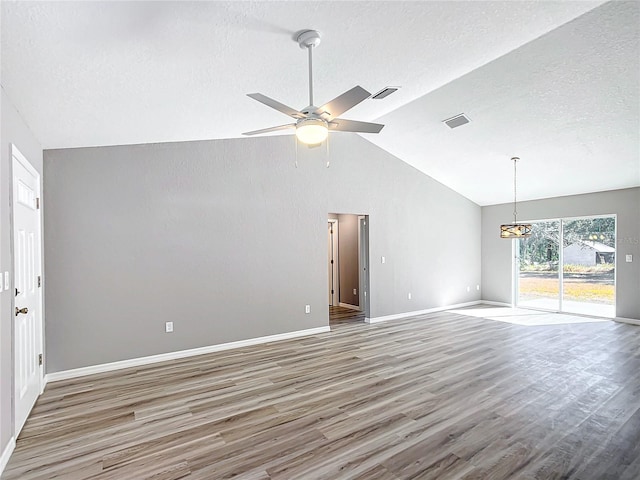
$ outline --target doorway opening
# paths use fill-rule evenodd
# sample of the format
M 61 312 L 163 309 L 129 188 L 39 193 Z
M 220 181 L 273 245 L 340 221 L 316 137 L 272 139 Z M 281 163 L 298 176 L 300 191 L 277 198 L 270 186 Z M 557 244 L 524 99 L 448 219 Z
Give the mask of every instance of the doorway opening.
M 615 309 L 616 219 L 615 215 L 600 216 L 556 219 L 532 222 L 532 236 L 524 239 L 518 239 L 516 245 L 515 282 L 516 306 L 608 318 L 615 318 Z
M 328 257 L 327 269 L 328 273 L 328 297 L 330 325 L 363 322 L 369 311 L 369 253 L 368 216 L 360 214 L 341 214 L 333 213 L 328 215 L 327 229 L 328 233 L 327 241 Z

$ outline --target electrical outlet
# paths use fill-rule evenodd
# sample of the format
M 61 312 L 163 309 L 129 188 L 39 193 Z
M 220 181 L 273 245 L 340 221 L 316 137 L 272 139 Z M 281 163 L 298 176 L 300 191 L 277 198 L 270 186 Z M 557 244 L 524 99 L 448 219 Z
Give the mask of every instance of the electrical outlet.
M 166 322 L 165 325 L 165 332 L 168 333 L 172 333 L 173 331 L 173 322 Z
M 357 289 L 354 288 L 353 291 L 353 295 L 357 295 Z
M 310 310 L 310 305 L 305 305 L 305 313 L 308 314 L 310 313 L 311 309 Z
M 412 299 L 412 295 L 409 291 L 408 295 L 408 299 L 411 300 Z
M 385 264 L 386 259 L 385 258 L 383 255 L 381 258 L 381 263 L 384 264 Z
M 631 254 L 626 254 L 625 257 L 627 263 L 632 263 L 633 259 L 633 255 Z
M 476 290 L 479 291 L 480 289 L 480 285 L 478 285 L 480 284 L 476 285 Z
M 467 286 L 467 292 L 470 292 L 470 286 Z

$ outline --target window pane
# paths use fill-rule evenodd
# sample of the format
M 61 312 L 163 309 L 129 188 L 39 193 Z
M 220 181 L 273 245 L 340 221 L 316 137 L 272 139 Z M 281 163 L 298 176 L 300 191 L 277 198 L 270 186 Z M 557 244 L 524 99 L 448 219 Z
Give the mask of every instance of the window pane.
M 563 221 L 563 311 L 575 313 L 608 317 L 615 317 L 615 217 L 604 217 Z
M 532 234 L 529 238 L 519 240 L 518 301 L 518 306 L 555 310 L 559 309 L 560 286 L 558 269 L 559 255 L 559 235 L 560 221 L 555 221 L 532 222 Z

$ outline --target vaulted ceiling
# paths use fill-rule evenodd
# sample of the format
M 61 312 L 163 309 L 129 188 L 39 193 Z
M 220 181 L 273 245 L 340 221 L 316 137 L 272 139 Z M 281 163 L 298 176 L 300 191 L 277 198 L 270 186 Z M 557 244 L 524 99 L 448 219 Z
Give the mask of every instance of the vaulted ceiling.
M 629 187 L 640 185 L 640 6 L 639 2 L 495 1 L 446 2 L 364 1 L 319 2 L 2 2 L 1 84 L 45 149 L 241 137 L 241 132 L 286 123 L 288 118 L 245 96 L 257 91 L 298 109 L 307 106 L 306 54 L 294 40 L 297 31 L 309 28 L 320 30 L 323 39 L 314 56 L 315 103 L 324 103 L 357 84 L 373 93 L 388 85 L 402 88 L 384 100 L 367 100 L 344 115 L 348 118 L 386 123 L 381 135 L 364 137 L 479 204 L 503 203 L 512 199 L 510 156 L 519 155 L 519 199 L 528 199 Z M 472 121 L 451 131 L 441 120 L 464 112 Z

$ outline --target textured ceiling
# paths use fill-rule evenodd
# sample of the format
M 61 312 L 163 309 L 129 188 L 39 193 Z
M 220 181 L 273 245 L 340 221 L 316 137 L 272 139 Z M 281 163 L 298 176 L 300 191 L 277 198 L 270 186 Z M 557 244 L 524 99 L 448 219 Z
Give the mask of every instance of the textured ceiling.
M 616 2 L 597 8 L 602 2 L 535 1 L 407 2 L 10 2 L 2 1 L 1 84 L 45 148 L 57 148 L 239 137 L 241 132 L 286 123 L 288 118 L 244 96 L 250 92 L 260 92 L 298 109 L 307 105 L 306 55 L 293 40 L 296 30 L 317 28 L 324 37 L 314 56 L 315 103 L 323 103 L 359 83 L 373 93 L 387 85 L 399 85 L 403 88 L 383 101 L 367 100 L 343 116 L 368 122 L 381 116 L 387 125 L 379 137 L 365 137 L 478 203 L 487 204 L 508 201 L 505 185 L 496 183 L 512 174 L 508 158 L 515 153 L 523 157 L 521 188 L 524 199 L 638 185 L 638 2 Z M 464 111 L 473 123 L 448 131 L 439 121 Z M 527 167 L 545 175 L 531 182 Z M 547 181 L 553 175 L 564 177 L 563 185 Z
M 510 202 L 513 198 L 513 156 L 518 156 L 518 200 L 525 200 L 640 186 L 640 2 L 617 2 L 604 5 L 528 44 L 380 118 L 386 126 L 379 136 L 366 138 L 481 205 Z M 451 130 L 440 121 L 462 112 L 469 116 L 472 122 Z

